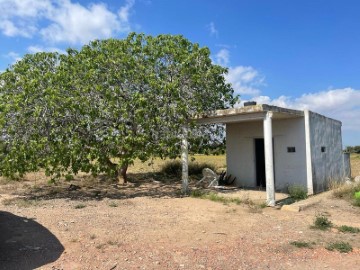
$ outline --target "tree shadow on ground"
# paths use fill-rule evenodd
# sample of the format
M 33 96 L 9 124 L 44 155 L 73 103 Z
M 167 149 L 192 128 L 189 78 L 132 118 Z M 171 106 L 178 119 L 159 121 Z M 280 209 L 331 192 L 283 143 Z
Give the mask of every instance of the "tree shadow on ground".
M 59 241 L 50 231 L 34 220 L 12 214 L 8 212 L 0 211 L 0 269 L 8 270 L 22 269 L 20 270 L 34 269 L 57 260 L 63 252 L 64 248 Z
M 62 199 L 81 200 L 85 201 L 90 200 L 101 200 L 106 198 L 111 199 L 126 199 L 140 197 L 145 197 L 160 198 L 165 197 L 176 198 L 183 197 L 181 190 L 181 180 L 177 177 L 165 176 L 167 175 L 152 173 L 137 173 L 135 174 L 129 174 L 129 183 L 122 185 L 115 183 L 110 179 L 103 176 L 95 177 L 87 175 L 77 176 L 76 179 L 69 181 L 59 181 L 54 184 L 48 184 L 38 185 L 34 187 L 30 187 L 21 192 L 16 193 L 27 200 L 43 200 Z

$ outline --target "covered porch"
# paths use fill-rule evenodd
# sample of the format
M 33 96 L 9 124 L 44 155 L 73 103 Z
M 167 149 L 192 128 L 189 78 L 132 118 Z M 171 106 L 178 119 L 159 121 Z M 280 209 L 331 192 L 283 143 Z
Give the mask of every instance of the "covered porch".
M 266 188 L 266 201 L 269 206 L 275 206 L 275 191 L 283 186 L 287 185 L 291 182 L 300 182 L 306 186 L 307 163 L 306 154 L 306 135 L 303 111 L 293 110 L 267 105 L 253 105 L 244 107 L 217 111 L 212 115 L 204 116 L 196 120 L 200 124 L 226 124 L 226 133 L 227 147 L 226 151 L 227 167 L 228 172 L 237 178 L 236 185 L 240 187 L 257 187 L 261 186 Z M 292 151 L 297 152 L 294 154 L 288 154 Z

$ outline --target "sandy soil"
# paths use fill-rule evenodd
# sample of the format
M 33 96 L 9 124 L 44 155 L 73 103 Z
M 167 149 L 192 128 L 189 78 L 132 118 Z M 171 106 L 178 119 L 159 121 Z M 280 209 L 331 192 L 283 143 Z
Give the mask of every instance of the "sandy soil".
M 225 204 L 207 200 L 179 196 L 179 185 L 140 180 L 123 187 L 106 183 L 93 182 L 90 186 L 80 180 L 72 182 L 77 190 L 71 190 L 69 181 L 53 186 L 27 181 L 0 185 L 0 269 L 209 269 L 359 269 L 360 261 L 360 234 L 342 233 L 335 229 L 327 231 L 320 231 L 309 228 L 317 214 L 323 213 L 336 225 L 348 225 L 360 227 L 360 208 L 355 208 L 345 201 L 332 198 L 331 193 L 322 194 L 317 203 L 298 213 L 284 211 L 274 208 L 262 208 L 250 202 L 260 195 L 247 190 L 247 198 L 239 198 L 247 202 L 239 205 L 233 203 Z M 325 249 L 325 245 L 337 241 L 345 241 L 352 245 L 353 251 L 347 254 Z M 298 248 L 290 244 L 294 241 L 305 241 L 311 243 L 312 248 Z

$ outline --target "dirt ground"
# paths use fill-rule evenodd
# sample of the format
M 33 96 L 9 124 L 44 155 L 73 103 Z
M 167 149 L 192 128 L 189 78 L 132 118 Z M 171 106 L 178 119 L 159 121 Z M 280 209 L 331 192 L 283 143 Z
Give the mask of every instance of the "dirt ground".
M 131 269 L 359 269 L 360 261 L 360 234 L 342 233 L 335 229 L 327 231 L 319 231 L 310 228 L 316 215 L 321 213 L 325 215 L 336 225 L 345 225 L 360 227 L 360 208 L 351 206 L 348 202 L 332 198 L 331 193 L 322 194 L 317 203 L 298 213 L 283 211 L 276 208 L 261 208 L 256 201 L 263 192 L 241 191 L 238 195 L 229 194 L 230 197 L 238 196 L 243 203 L 221 203 L 208 200 L 181 196 L 179 190 L 181 185 L 157 181 L 147 175 L 146 180 L 138 177 L 125 187 L 98 181 L 85 181 L 85 176 L 69 182 L 62 181 L 55 185 L 46 185 L 39 176 L 33 176 L 21 182 L 2 182 L 0 188 L 0 269 Z M 336 241 L 346 241 L 354 248 L 351 253 L 342 253 L 325 249 L 326 245 Z M 305 241 L 311 243 L 311 248 L 299 248 L 289 244 L 294 241 Z

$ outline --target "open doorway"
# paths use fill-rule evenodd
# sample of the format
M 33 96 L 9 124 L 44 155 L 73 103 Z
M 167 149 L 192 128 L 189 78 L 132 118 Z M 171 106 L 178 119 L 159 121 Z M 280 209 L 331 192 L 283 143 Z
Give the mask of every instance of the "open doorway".
M 256 138 L 258 139 L 254 139 L 255 143 L 255 159 L 256 179 L 256 185 L 260 187 L 266 187 L 266 183 L 265 164 L 265 160 L 264 143 L 264 139 L 262 138 Z

